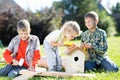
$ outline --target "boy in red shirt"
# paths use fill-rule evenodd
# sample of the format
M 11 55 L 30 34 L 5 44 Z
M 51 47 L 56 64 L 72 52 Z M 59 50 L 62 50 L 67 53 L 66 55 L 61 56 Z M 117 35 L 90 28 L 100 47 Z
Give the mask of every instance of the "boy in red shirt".
M 35 67 L 38 62 L 40 59 L 40 44 L 39 40 L 37 36 L 33 35 L 30 34 L 31 31 L 29 22 L 27 20 L 23 19 L 23 20 L 18 21 L 17 25 L 17 29 L 18 35 L 12 39 L 7 48 L 5 52 L 4 53 L 4 57 L 6 61 L 8 64 L 4 67 L 0 69 L 0 76 L 5 76 L 14 77 L 19 75 L 19 71 L 22 69 L 28 69 L 30 71 L 35 71 Z

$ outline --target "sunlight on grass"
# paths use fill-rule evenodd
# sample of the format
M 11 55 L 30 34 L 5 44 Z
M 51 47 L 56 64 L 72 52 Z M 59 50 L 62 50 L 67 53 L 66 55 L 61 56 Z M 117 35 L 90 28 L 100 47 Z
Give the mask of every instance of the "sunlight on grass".
M 108 50 L 108 54 L 113 61 L 120 66 L 120 61 L 119 63 L 120 55 L 120 37 L 112 37 L 108 38 L 108 47 L 109 45 Z

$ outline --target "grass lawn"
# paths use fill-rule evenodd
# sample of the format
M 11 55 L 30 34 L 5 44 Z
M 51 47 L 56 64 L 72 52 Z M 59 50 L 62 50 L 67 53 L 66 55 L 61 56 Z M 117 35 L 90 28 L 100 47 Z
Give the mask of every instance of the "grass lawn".
M 73 77 L 68 77 L 70 78 L 66 77 L 64 78 L 56 77 L 36 77 L 29 79 L 32 80 L 120 80 L 120 71 L 116 73 L 108 72 L 101 71 L 99 72 L 89 72 L 92 73 L 96 74 L 96 77 L 92 78 L 87 78 Z M 109 37 L 108 40 L 108 46 L 109 46 L 108 50 L 108 54 L 111 59 L 111 61 L 112 59 L 114 63 L 115 62 L 120 68 L 120 61 L 119 63 L 120 57 L 120 37 Z M 0 80 L 12 80 L 12 79 L 5 77 L 0 77 Z M 65 56 L 64 51 L 64 47 L 59 48 L 61 49 L 61 55 L 64 56 Z M 6 48 L 2 48 L 1 50 L 0 48 L 0 55 L 1 53 L 0 57 L 2 57 L 2 54 L 5 49 Z M 41 44 L 41 55 L 44 56 L 43 47 Z M 79 41 L 75 41 L 75 43 L 80 44 L 80 42 Z M 4 64 L 0 64 L 1 68 L 3 65 Z

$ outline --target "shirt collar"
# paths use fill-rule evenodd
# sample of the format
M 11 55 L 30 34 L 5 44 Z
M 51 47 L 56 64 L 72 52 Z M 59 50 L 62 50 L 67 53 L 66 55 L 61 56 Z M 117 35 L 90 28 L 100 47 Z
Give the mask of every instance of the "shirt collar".
M 89 30 L 88 29 L 89 33 L 90 34 L 96 33 L 99 29 L 96 25 L 96 28 L 94 32 L 92 32 Z
M 29 43 L 32 39 L 32 36 L 30 34 L 28 41 Z

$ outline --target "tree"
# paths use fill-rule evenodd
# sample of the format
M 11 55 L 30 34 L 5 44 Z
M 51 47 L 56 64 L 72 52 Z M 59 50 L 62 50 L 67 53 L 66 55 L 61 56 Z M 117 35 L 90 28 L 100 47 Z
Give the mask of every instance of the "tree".
M 16 26 L 18 20 L 19 22 L 19 20 L 24 18 L 28 20 L 30 22 L 31 28 L 32 29 L 31 34 L 33 34 L 39 37 L 41 44 L 42 44 L 44 39 L 46 36 L 47 35 L 52 31 L 60 27 L 58 26 L 61 26 L 61 19 L 60 14 L 61 16 L 61 10 L 55 11 L 55 9 L 54 8 L 50 9 L 52 8 L 45 8 L 40 10 L 35 13 L 31 12 L 30 9 L 29 9 L 25 11 L 20 8 L 17 4 L 15 4 L 13 0 L 0 0 L 1 3 L 0 8 L 0 25 L 1 23 L 0 28 L 0 39 L 4 45 L 8 45 L 12 38 L 17 35 Z M 57 26 L 59 27 L 56 27 Z
M 96 5 L 95 0 L 68 0 L 70 1 L 66 0 L 63 0 L 64 11 L 65 15 L 63 19 L 63 22 L 70 20 L 74 20 L 78 22 L 80 24 L 81 28 L 83 31 L 86 30 L 86 27 L 83 26 L 85 26 L 84 23 L 84 16 L 86 13 L 87 12 L 92 10 L 96 11 L 97 9 L 95 3 Z
M 17 21 L 23 18 L 27 18 L 26 17 L 24 10 L 19 7 L 13 0 L 0 0 L 0 38 L 3 44 L 6 45 L 7 45 L 14 36 L 17 35 L 16 30 L 16 25 Z
M 108 32 L 106 33 L 110 33 L 107 35 L 113 35 L 115 32 L 114 28 L 115 28 L 114 22 L 112 18 L 104 11 L 106 10 L 100 10 L 98 9 L 96 0 L 62 0 L 62 8 L 64 12 L 64 14 L 62 22 L 63 23 L 67 21 L 72 20 L 76 21 L 80 24 L 81 28 L 81 30 L 85 31 L 86 29 L 84 21 L 84 17 L 87 12 L 91 11 L 95 11 L 99 14 L 100 18 L 98 26 L 106 31 Z M 111 29 L 113 33 L 114 31 L 114 33 L 111 34 Z
M 61 12 L 61 10 L 57 11 L 54 10 L 54 8 L 50 9 L 48 8 L 44 8 L 46 9 L 43 9 L 39 11 L 38 11 L 35 13 L 30 13 L 28 10 L 27 15 L 29 15 L 28 19 L 29 19 L 31 26 L 31 30 L 32 28 L 31 34 L 37 35 L 39 37 L 41 44 L 42 44 L 45 37 L 52 31 L 59 28 L 60 25 L 61 27 L 61 22 L 58 22 L 62 20 L 61 19 L 60 15 L 62 15 Z
M 119 34 L 120 30 L 120 3 L 117 3 L 115 7 L 114 5 L 112 8 L 112 15 L 114 18 L 116 22 L 116 29 Z

